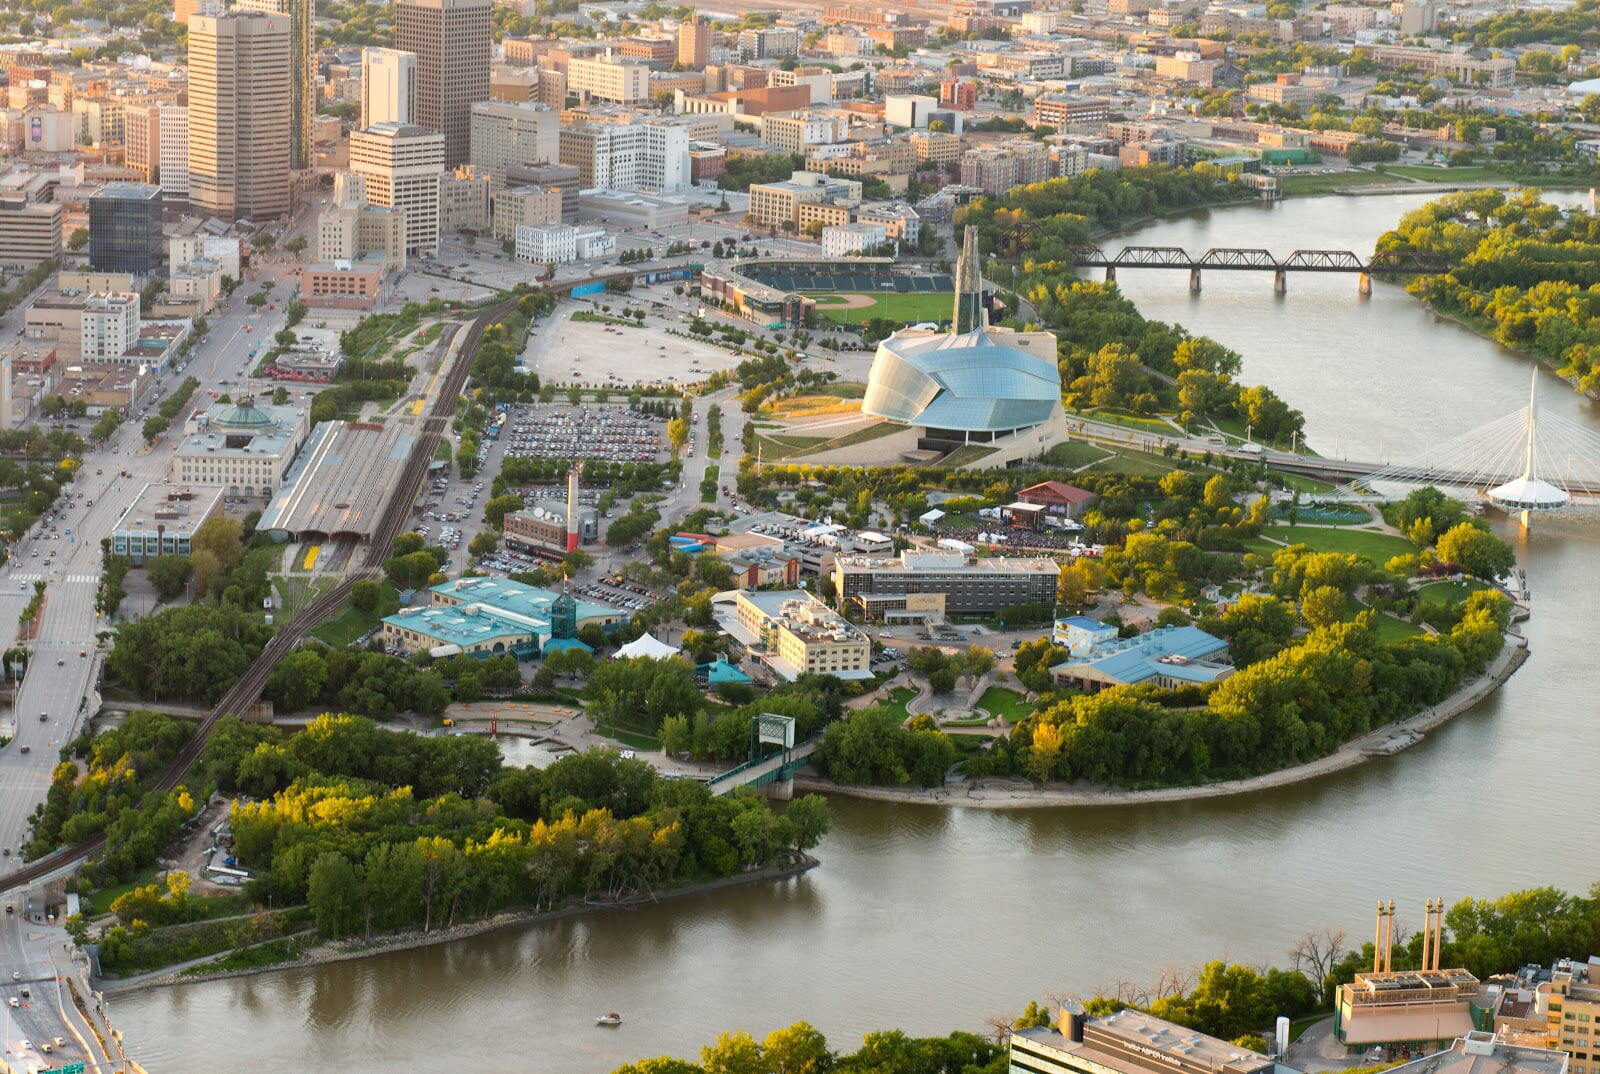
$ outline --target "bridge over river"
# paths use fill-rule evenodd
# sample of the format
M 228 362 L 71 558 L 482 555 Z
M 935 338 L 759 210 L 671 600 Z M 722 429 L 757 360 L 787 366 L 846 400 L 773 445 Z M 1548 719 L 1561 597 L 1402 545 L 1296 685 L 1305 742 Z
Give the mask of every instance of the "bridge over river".
M 1360 294 L 1370 294 L 1373 275 L 1420 275 L 1447 272 L 1451 266 L 1442 256 L 1420 251 L 1377 251 L 1368 259 L 1346 249 L 1297 249 L 1282 257 L 1264 248 L 1212 247 L 1196 256 L 1183 247 L 1130 245 L 1111 253 L 1099 245 L 1086 243 L 1068 246 L 1072 263 L 1079 268 L 1104 268 L 1106 281 L 1115 281 L 1120 270 L 1188 270 L 1190 291 L 1199 292 L 1204 271 L 1273 272 L 1275 292 L 1286 293 L 1289 273 L 1340 273 L 1357 275 Z

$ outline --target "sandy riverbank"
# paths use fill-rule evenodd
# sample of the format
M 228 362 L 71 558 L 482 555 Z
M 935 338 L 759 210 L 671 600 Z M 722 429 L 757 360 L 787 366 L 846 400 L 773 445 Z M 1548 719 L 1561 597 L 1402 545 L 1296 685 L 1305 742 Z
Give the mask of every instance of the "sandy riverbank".
M 845 786 L 815 777 L 796 776 L 796 789 L 878 801 L 991 809 L 1016 809 L 1120 806 L 1180 802 L 1253 793 L 1315 779 L 1359 765 L 1379 755 L 1367 751 L 1396 735 L 1409 731 L 1425 734 L 1481 701 L 1506 681 L 1529 656 L 1525 638 L 1507 634 L 1506 644 L 1484 674 L 1463 685 L 1445 700 L 1406 719 L 1391 723 L 1344 745 L 1327 756 L 1296 766 L 1246 779 L 1195 786 L 1130 791 L 1111 788 L 1044 787 L 1040 788 L 988 787 L 923 789 Z
M 127 981 L 97 980 L 94 987 L 106 993 L 127 994 L 144 989 L 192 984 L 339 962 L 456 941 L 507 929 L 543 924 L 573 917 L 671 902 L 726 889 L 795 878 L 820 864 L 819 859 L 803 854 L 800 860 L 790 864 L 769 867 L 650 895 L 604 904 L 573 903 L 554 910 L 539 912 L 508 912 L 426 933 L 413 931 L 381 937 L 371 941 L 327 943 L 313 948 L 297 960 L 271 965 L 203 974 L 170 973 Z

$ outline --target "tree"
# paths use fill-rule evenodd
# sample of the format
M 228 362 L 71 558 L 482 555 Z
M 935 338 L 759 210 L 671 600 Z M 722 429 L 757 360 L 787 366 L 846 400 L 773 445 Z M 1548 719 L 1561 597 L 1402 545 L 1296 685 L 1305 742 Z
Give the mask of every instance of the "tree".
M 688 423 L 680 418 L 672 418 L 667 424 L 667 435 L 674 454 L 681 452 L 687 441 L 689 427 Z
M 221 515 L 209 519 L 197 529 L 191 541 L 191 547 L 196 552 L 208 552 L 227 570 L 238 564 L 242 553 L 243 524 L 239 520 Z
M 804 1021 L 770 1032 L 762 1042 L 764 1069 L 772 1074 L 825 1074 L 833 1068 L 833 1058 L 823 1034 Z
M 67 249 L 75 252 L 84 248 L 88 243 L 90 235 L 88 229 L 81 227 L 77 227 L 71 234 L 67 242 Z
M 374 579 L 360 579 L 353 583 L 351 591 L 351 604 L 361 611 L 370 613 L 376 610 L 382 598 L 382 585 Z
M 1330 626 L 1342 620 L 1346 601 L 1345 594 L 1338 588 L 1331 586 L 1319 586 L 1303 593 L 1301 599 L 1301 613 L 1307 624 L 1314 629 Z
M 499 547 L 500 536 L 497 531 L 490 529 L 485 529 L 476 534 L 469 543 L 469 553 L 474 556 L 483 556 L 493 552 Z
M 159 600 L 164 602 L 172 601 L 183 593 L 193 573 L 193 565 L 189 557 L 177 555 L 160 555 L 147 560 L 145 566 L 147 576 L 154 587 Z
M 1328 975 L 1343 953 L 1347 935 L 1343 928 L 1324 928 L 1304 933 L 1288 953 L 1292 968 L 1309 978 L 1318 996 L 1324 995 Z
M 330 850 L 319 855 L 310 868 L 307 893 L 308 903 L 319 934 L 325 937 L 334 938 L 352 934 L 361 926 L 363 919 L 363 896 L 361 879 L 356 869 L 343 854 Z
M 793 826 L 796 849 L 807 850 L 817 845 L 829 829 L 830 821 L 826 799 L 819 795 L 809 794 L 791 801 L 784 814 L 785 819 Z
M 319 697 L 328 678 L 328 663 L 316 649 L 302 648 L 286 656 L 270 674 L 264 692 L 279 710 L 292 713 L 304 710 Z
M 1439 536 L 1436 545 L 1436 552 L 1441 561 L 1455 564 L 1468 574 L 1491 581 L 1510 571 L 1515 565 L 1515 555 L 1510 545 L 1493 534 L 1469 522 L 1461 522 Z
M 761 1046 L 746 1032 L 741 1030 L 735 1033 L 720 1033 L 713 1045 L 704 1046 L 701 1052 L 701 1063 L 707 1074 L 769 1074 L 763 1061 Z

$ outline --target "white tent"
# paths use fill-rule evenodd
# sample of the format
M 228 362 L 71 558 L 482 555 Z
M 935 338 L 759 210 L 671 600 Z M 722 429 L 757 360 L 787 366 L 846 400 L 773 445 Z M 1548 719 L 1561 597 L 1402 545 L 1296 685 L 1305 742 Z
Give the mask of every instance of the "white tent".
M 678 649 L 659 640 L 648 632 L 617 650 L 616 657 L 620 659 L 628 659 L 645 657 L 659 659 L 677 655 Z
M 919 521 L 925 524 L 932 524 L 938 521 L 944 517 L 946 513 L 940 509 L 934 508 L 919 516 Z

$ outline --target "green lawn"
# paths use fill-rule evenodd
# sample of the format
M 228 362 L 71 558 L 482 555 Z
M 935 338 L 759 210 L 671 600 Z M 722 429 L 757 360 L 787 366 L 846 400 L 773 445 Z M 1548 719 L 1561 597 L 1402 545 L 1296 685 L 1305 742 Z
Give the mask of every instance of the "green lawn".
M 1283 479 L 1287 487 L 1292 490 L 1307 494 L 1326 494 L 1334 491 L 1334 485 L 1309 477 L 1277 471 L 1273 471 L 1275 475 Z
M 867 442 L 903 431 L 907 427 L 885 421 L 864 427 L 827 441 L 815 449 L 815 454 Z
M 615 740 L 631 748 L 643 750 L 661 750 L 660 738 L 636 731 L 609 725 L 596 725 L 595 733 Z
M 1263 535 L 1288 545 L 1305 543 L 1317 551 L 1345 552 L 1364 556 L 1380 566 L 1394 556 L 1415 552 L 1416 548 L 1410 541 L 1398 536 L 1358 529 L 1303 526 L 1274 525 L 1263 530 Z M 1275 551 L 1267 542 L 1250 542 L 1253 550 Z M 1266 548 L 1257 548 L 1257 544 L 1266 544 Z
M 365 611 L 348 604 L 337 614 L 319 626 L 312 632 L 314 636 L 335 648 L 345 647 L 376 626 L 382 617 L 379 613 L 392 614 L 388 609 L 397 609 L 399 605 L 398 595 L 390 583 L 384 580 L 381 584 L 383 593 L 376 608 L 372 612 Z
M 917 696 L 917 691 L 909 687 L 897 687 L 891 691 L 887 700 L 879 703 L 886 706 L 889 710 L 894 712 L 902 722 L 910 716 L 906 706 L 908 701 Z
M 1284 197 L 1321 195 L 1355 187 L 1386 183 L 1395 183 L 1395 178 L 1382 173 L 1362 170 L 1320 175 L 1312 174 L 1278 176 L 1280 190 Z
M 1031 714 L 1032 708 L 1026 701 L 1023 695 L 1014 690 L 997 686 L 991 686 L 980 696 L 976 707 L 984 709 L 994 716 L 998 716 L 1008 724 L 1018 722 Z
M 1421 601 L 1451 606 L 1464 602 L 1474 592 L 1489 588 L 1484 583 L 1473 580 L 1468 582 L 1448 581 L 1441 581 L 1429 583 L 1419 588 L 1416 593 Z
M 828 304 L 834 293 L 820 293 L 807 295 L 817 302 L 817 313 L 839 324 L 859 324 L 876 317 L 911 323 L 927 321 L 940 322 L 950 320 L 953 309 L 953 295 L 949 293 L 919 293 L 874 292 L 870 293 L 836 293 L 841 296 L 863 295 L 873 300 L 871 305 L 848 308 Z
M 1193 468 L 1193 462 L 1186 464 L 1181 460 L 1150 453 L 1129 451 L 1115 453 L 1087 468 L 1086 472 L 1105 472 L 1141 476 L 1161 477 L 1174 470 Z
M 1378 615 L 1375 624 L 1375 633 L 1379 642 L 1390 643 L 1404 640 L 1408 638 L 1420 635 L 1423 631 L 1419 627 L 1407 621 L 1401 620 L 1388 615 Z
M 1074 467 L 1085 466 L 1108 458 L 1114 453 L 1095 444 L 1079 441 L 1069 441 L 1054 445 L 1044 454 L 1044 461 L 1052 465 Z
M 813 394 L 833 396 L 843 399 L 859 399 L 864 397 L 866 386 L 864 382 L 846 381 L 835 381 L 813 390 Z
M 1499 168 L 1491 166 L 1473 166 L 1451 167 L 1385 165 L 1382 170 L 1389 174 L 1429 182 L 1469 182 L 1490 181 L 1505 177 Z
M 1140 415 L 1114 408 L 1094 408 L 1080 411 L 1066 410 L 1068 415 L 1120 426 L 1138 431 L 1162 435 L 1177 436 L 1178 432 L 1172 425 L 1158 418 Z

